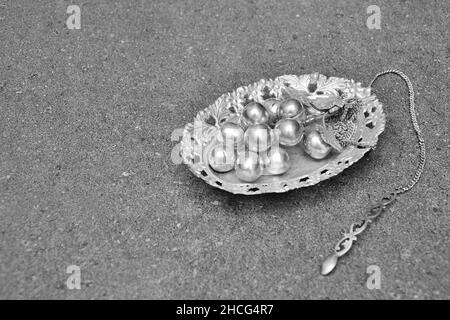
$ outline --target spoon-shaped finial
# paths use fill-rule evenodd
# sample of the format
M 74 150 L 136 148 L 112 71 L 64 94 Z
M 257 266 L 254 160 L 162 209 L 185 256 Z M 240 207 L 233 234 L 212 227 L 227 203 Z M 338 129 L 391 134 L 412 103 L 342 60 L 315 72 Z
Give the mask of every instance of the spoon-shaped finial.
M 331 255 L 323 262 L 321 270 L 321 274 L 325 276 L 326 275 L 330 274 L 333 271 L 337 264 L 338 258 L 337 254 L 334 253 Z

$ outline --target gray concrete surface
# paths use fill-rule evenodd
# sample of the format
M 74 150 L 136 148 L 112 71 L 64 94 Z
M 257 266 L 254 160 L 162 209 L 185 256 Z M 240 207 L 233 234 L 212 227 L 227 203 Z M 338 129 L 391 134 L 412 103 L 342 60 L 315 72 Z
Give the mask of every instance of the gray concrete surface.
M 0 298 L 52 298 L 73 299 L 148 298 L 401 299 L 450 299 L 449 178 L 449 21 L 449 1 L 193 1 L 115 1 L 103 0 L 43 1 L 0 1 L 0 212 L 1 216 L 0 275 Z M 316 186 L 281 194 L 248 197 L 232 195 L 211 187 L 193 176 L 185 166 L 171 164 L 170 154 L 177 142 L 170 141 L 171 133 L 193 119 L 194 115 L 223 93 L 258 80 L 283 74 L 315 72 L 356 79 L 367 84 L 376 73 L 394 66 L 410 76 L 416 87 L 420 122 L 427 141 L 428 162 L 422 179 L 416 188 L 398 200 L 390 212 L 378 221 L 330 277 L 320 277 L 319 266 L 340 235 L 340 230 L 362 216 L 370 195 L 374 197 L 407 180 L 415 167 L 418 151 L 407 111 L 407 92 L 401 80 L 391 76 L 377 83 L 376 92 L 385 106 L 389 122 L 377 149 L 343 173 Z M 67 5 L 81 5 L 82 30 L 68 30 L 65 26 Z M 66 267 L 75 264 L 81 267 L 81 290 L 66 289 Z M 381 290 L 368 290 L 366 284 L 368 265 L 379 265 L 382 275 Z M 368 30 L 366 7 L 372 3 L 381 7 L 381 30 Z

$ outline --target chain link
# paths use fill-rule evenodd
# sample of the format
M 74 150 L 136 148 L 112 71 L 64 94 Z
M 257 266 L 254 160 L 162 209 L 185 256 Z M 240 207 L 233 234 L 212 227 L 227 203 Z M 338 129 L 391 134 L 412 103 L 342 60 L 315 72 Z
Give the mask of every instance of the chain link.
M 398 195 L 404 193 L 413 188 L 420 178 L 423 172 L 426 160 L 426 155 L 425 144 L 422 133 L 419 127 L 416 115 L 414 96 L 414 90 L 411 82 L 407 76 L 402 72 L 394 69 L 390 69 L 377 74 L 370 83 L 369 87 L 372 87 L 373 83 L 380 77 L 387 74 L 395 74 L 401 77 L 407 85 L 409 92 L 409 111 L 411 118 L 412 124 L 416 134 L 420 150 L 419 161 L 415 172 L 408 184 L 396 188 L 394 192 L 386 195 L 371 207 L 367 216 L 362 222 L 351 225 L 349 232 L 345 233 L 343 238 L 339 240 L 334 250 L 333 254 L 326 258 L 322 265 L 321 275 L 326 275 L 332 272 L 338 262 L 338 258 L 342 256 L 348 252 L 357 238 L 356 236 L 363 232 L 376 218 L 386 210 L 389 205 L 396 201 Z

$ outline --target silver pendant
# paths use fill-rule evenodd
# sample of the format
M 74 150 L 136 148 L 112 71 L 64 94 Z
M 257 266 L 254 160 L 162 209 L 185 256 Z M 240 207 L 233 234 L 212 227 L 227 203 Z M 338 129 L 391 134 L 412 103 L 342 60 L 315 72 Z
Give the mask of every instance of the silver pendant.
M 185 129 L 181 145 L 181 153 L 183 160 L 197 176 L 213 186 L 230 192 L 250 195 L 271 192 L 283 192 L 298 188 L 310 186 L 338 174 L 363 157 L 366 152 L 377 143 L 378 137 L 385 128 L 385 116 L 382 106 L 369 89 L 357 82 L 343 78 L 326 77 L 317 73 L 297 76 L 293 75 L 281 76 L 272 80 L 261 80 L 249 86 L 239 88 L 232 92 L 221 96 L 209 107 L 198 113 L 194 123 L 188 124 Z M 219 174 L 208 165 L 207 159 L 204 155 L 206 150 L 212 145 L 223 139 L 232 139 L 237 146 L 242 136 L 244 130 L 244 145 L 247 150 L 259 153 L 265 152 L 275 145 L 286 146 L 291 168 L 281 175 L 266 175 L 250 182 L 239 179 L 234 170 Z M 334 132 L 326 131 L 328 139 L 335 133 L 333 152 L 319 136 L 309 134 L 311 127 L 323 125 L 323 121 L 328 122 L 340 116 L 352 122 L 354 130 L 345 136 L 346 141 L 340 141 L 339 137 L 344 135 L 338 131 Z M 345 108 L 351 108 L 346 112 L 350 114 L 355 100 L 359 101 L 361 106 L 356 109 L 356 114 L 350 118 L 340 114 Z M 319 112 L 307 111 L 313 105 Z M 317 161 L 321 161 L 321 165 L 317 167 Z M 337 146 L 336 141 L 343 144 Z

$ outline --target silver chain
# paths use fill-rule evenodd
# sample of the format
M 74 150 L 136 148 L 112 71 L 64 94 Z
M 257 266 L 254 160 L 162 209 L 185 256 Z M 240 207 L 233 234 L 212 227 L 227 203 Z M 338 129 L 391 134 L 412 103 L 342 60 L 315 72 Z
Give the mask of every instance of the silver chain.
M 418 163 L 417 168 L 413 177 L 407 185 L 396 188 L 397 194 L 403 193 L 411 189 L 418 181 L 424 169 L 425 164 L 426 160 L 426 155 L 425 144 L 422 133 L 419 127 L 416 115 L 415 104 L 415 94 L 412 83 L 408 77 L 402 72 L 398 70 L 394 69 L 390 69 L 377 74 L 370 83 L 369 87 L 372 87 L 373 84 L 380 76 L 391 73 L 396 74 L 402 78 L 408 86 L 409 94 L 409 111 L 413 127 L 416 133 L 420 150 L 419 162 Z
M 366 218 L 358 222 L 351 225 L 349 231 L 344 233 L 344 237 L 339 240 L 335 246 L 333 254 L 327 257 L 323 263 L 321 272 L 323 276 L 331 273 L 337 265 L 338 259 L 349 251 L 359 235 L 380 215 L 384 212 L 389 205 L 396 201 L 398 195 L 406 192 L 415 186 L 415 185 L 419 180 L 423 172 L 426 160 L 426 155 L 425 144 L 422 133 L 419 127 L 416 115 L 414 95 L 414 90 L 411 82 L 407 76 L 401 71 L 393 69 L 390 69 L 377 74 L 370 83 L 369 87 L 372 87 L 373 83 L 381 76 L 392 73 L 398 75 L 404 80 L 408 87 L 409 93 L 409 112 L 411 117 L 411 121 L 417 137 L 420 151 L 419 161 L 414 175 L 406 185 L 398 187 L 392 192 L 386 195 L 369 209 Z

